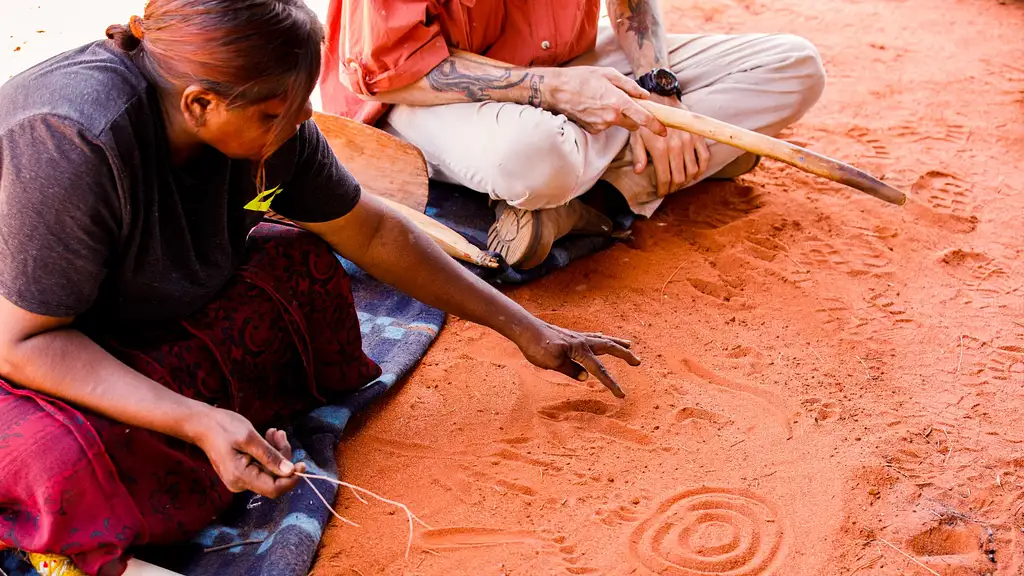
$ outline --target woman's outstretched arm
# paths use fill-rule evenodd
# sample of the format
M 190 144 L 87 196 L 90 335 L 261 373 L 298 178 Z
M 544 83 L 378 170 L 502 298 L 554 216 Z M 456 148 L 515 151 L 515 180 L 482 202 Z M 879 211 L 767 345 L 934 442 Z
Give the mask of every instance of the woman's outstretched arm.
M 515 343 L 530 362 L 542 368 L 553 370 L 581 380 L 593 374 L 617 397 L 625 396 L 620 386 L 597 357 L 601 355 L 615 356 L 636 367 L 641 362 L 629 349 L 631 342 L 598 334 L 581 334 L 543 322 L 497 290 L 465 269 L 446 254 L 425 234 L 409 221 L 369 194 L 363 194 L 357 206 L 342 218 L 324 223 L 299 223 L 302 227 L 321 236 L 339 253 L 381 281 L 394 286 L 416 299 L 467 320 L 489 327 Z

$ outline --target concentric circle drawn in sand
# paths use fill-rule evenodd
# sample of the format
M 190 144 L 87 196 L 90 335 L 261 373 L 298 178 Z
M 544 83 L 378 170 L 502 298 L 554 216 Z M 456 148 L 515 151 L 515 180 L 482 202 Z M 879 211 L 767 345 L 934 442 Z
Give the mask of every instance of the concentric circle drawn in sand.
M 702 487 L 681 492 L 664 501 L 652 515 L 640 523 L 630 537 L 630 550 L 643 566 L 657 574 L 665 576 L 687 576 L 710 575 L 749 576 L 770 574 L 784 556 L 788 534 L 786 523 L 774 505 L 755 493 L 746 490 L 709 487 Z

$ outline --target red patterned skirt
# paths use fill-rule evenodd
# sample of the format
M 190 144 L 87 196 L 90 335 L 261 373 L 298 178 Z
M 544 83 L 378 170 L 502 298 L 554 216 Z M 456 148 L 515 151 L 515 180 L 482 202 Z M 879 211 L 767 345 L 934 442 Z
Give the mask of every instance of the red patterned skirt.
M 101 343 L 111 353 L 137 371 L 178 393 L 245 415 L 259 431 L 283 426 L 341 393 L 360 387 L 380 376 L 380 368 L 364 354 L 348 276 L 326 243 L 311 233 L 275 224 L 260 224 L 249 237 L 247 261 L 225 287 L 218 299 L 174 326 Z M 0 543 L 27 551 L 69 555 L 86 574 L 121 574 L 127 548 L 144 544 L 167 544 L 186 540 L 226 510 L 233 496 L 218 478 L 205 454 L 193 445 L 145 429 L 133 428 L 0 380 Z

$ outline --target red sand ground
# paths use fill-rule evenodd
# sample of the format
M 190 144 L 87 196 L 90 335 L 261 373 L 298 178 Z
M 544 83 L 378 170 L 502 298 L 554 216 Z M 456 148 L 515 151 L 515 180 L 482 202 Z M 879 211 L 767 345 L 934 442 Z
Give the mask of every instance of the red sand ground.
M 795 32 L 818 44 L 831 79 L 821 103 L 785 137 L 870 171 L 912 194 L 902 209 L 771 161 L 739 183 L 706 184 L 672 198 L 652 220 L 636 226 L 637 239 L 509 294 L 542 317 L 567 326 L 631 337 L 645 362 L 638 370 L 611 361 L 629 396 L 620 402 L 602 389 L 534 369 L 500 336 L 455 318 L 414 375 L 393 397 L 362 419 L 339 449 L 345 479 L 403 502 L 435 529 L 418 531 L 408 562 L 404 558 L 408 526 L 402 513 L 343 494 L 337 509 L 362 527 L 331 524 L 313 573 L 317 575 L 743 574 L 832 575 L 929 574 L 881 541 L 886 540 L 942 575 L 1021 574 L 1024 569 L 1024 430 L 1024 312 L 1024 222 L 1024 5 L 1018 0 L 678 0 L 666 6 L 671 28 L 679 30 Z

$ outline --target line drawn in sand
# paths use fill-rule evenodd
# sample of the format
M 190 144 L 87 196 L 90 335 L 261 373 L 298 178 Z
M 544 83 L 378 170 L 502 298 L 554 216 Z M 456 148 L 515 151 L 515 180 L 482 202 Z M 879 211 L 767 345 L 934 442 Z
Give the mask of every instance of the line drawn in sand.
M 546 558 L 558 558 L 563 571 L 570 574 L 590 574 L 600 572 L 594 568 L 580 565 L 583 556 L 578 553 L 577 547 L 563 535 L 550 533 L 540 530 L 519 530 L 479 527 L 465 527 L 458 526 L 432 529 L 421 532 L 418 543 L 427 550 L 455 550 L 468 548 L 491 547 L 519 544 L 524 544 L 536 549 Z
M 715 386 L 750 396 L 767 405 L 774 419 L 785 431 L 785 439 L 792 438 L 793 434 L 791 421 L 787 415 L 789 411 L 781 405 L 776 395 L 770 391 L 759 387 L 730 380 L 702 366 L 691 358 L 684 357 L 679 359 L 670 359 L 670 363 L 675 365 L 679 372 L 690 375 Z
M 617 440 L 645 447 L 650 446 L 654 443 L 654 439 L 643 431 L 628 425 L 614 418 L 614 413 L 618 411 L 617 407 L 609 403 L 595 399 L 573 399 L 540 406 L 536 411 L 537 416 L 546 420 L 563 423 L 575 423 L 585 431 L 604 436 Z

